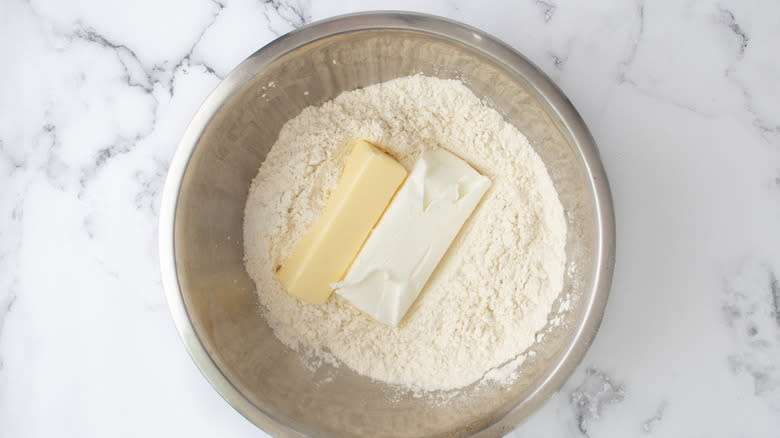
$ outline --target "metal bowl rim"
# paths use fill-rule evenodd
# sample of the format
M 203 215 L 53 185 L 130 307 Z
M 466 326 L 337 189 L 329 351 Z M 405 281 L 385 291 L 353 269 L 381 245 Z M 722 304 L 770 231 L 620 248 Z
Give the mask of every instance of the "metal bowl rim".
M 534 64 L 510 46 L 480 30 L 458 22 L 433 15 L 398 11 L 379 11 L 343 15 L 315 22 L 297 29 L 276 39 L 254 53 L 231 72 L 206 99 L 186 129 L 171 161 L 162 196 L 159 223 L 159 249 L 163 287 L 175 324 L 188 352 L 204 376 L 224 399 L 241 414 L 266 432 L 276 436 L 303 437 L 307 436 L 261 410 L 245 397 L 226 377 L 208 354 L 193 327 L 185 307 L 178 279 L 175 261 L 174 234 L 176 208 L 180 187 L 190 158 L 201 136 L 212 119 L 229 100 L 258 73 L 277 59 L 293 50 L 322 39 L 349 32 L 383 29 L 393 29 L 433 34 L 476 49 L 513 70 L 545 101 L 561 121 L 566 135 L 580 151 L 584 167 L 589 177 L 594 198 L 597 225 L 596 274 L 583 319 L 559 361 L 535 391 L 504 415 L 474 434 L 499 433 L 513 429 L 557 391 L 580 363 L 593 340 L 601 322 L 610 290 L 615 259 L 615 223 L 612 197 L 596 144 L 583 119 L 560 89 Z

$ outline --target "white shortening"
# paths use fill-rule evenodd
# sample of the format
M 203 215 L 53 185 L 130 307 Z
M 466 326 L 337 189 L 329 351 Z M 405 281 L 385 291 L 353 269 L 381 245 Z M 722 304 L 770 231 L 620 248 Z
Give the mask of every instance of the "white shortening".
M 351 266 L 343 281 L 332 285 L 338 294 L 378 321 L 396 327 L 414 301 L 465 222 L 490 186 L 490 180 L 479 173 L 463 160 L 442 148 L 423 153 L 405 182 L 397 193 Z

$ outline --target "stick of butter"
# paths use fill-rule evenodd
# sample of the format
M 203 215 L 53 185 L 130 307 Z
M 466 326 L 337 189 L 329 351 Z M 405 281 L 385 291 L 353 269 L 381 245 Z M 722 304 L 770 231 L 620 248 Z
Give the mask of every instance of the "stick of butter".
M 394 159 L 366 141 L 360 141 L 354 147 L 346 162 L 339 183 L 330 198 L 321 217 L 297 245 L 289 259 L 284 263 L 277 273 L 279 279 L 289 294 L 314 304 L 323 304 L 332 292 L 330 284 L 341 280 L 371 231 L 387 207 L 396 191 L 407 175 L 406 169 Z
M 463 225 L 491 184 L 488 178 L 480 174 L 460 158 L 440 148 L 422 154 L 403 186 L 399 190 L 352 265 L 343 281 L 332 285 L 338 294 L 378 321 L 396 327 L 418 295 Z

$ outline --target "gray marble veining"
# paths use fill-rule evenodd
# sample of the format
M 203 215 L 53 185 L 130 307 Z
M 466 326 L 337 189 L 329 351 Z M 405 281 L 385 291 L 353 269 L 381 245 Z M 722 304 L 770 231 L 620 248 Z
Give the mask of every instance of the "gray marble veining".
M 614 437 L 647 436 L 776 436 L 780 426 L 780 102 L 779 5 L 775 2 L 602 0 L 591 2 L 540 0 L 473 2 L 462 0 L 411 1 L 225 0 L 146 0 L 134 2 L 7 0 L 0 15 L 0 53 L 5 61 L 0 82 L 0 436 L 258 436 L 258 431 L 220 399 L 194 367 L 177 336 L 164 301 L 157 264 L 156 231 L 160 193 L 171 155 L 184 128 L 204 98 L 233 67 L 264 44 L 301 25 L 337 14 L 372 9 L 406 9 L 446 16 L 481 28 L 513 45 L 553 78 L 577 106 L 596 137 L 613 188 L 618 224 L 618 254 L 613 291 L 602 328 L 582 365 L 549 403 L 509 436 Z

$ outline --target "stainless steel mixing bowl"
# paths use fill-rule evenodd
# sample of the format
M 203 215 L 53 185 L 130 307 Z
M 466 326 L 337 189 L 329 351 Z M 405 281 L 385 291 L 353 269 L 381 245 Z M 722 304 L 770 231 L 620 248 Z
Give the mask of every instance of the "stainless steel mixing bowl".
M 601 321 L 610 286 L 614 257 L 614 218 L 609 188 L 593 139 L 571 103 L 547 77 L 515 50 L 477 29 L 433 16 L 393 12 L 349 15 L 315 23 L 281 37 L 252 55 L 223 80 L 202 106 L 186 131 L 172 160 L 163 195 L 159 230 L 162 276 L 171 312 L 189 353 L 208 380 L 236 410 L 274 436 L 362 437 L 499 436 L 511 430 L 558 390 L 583 357 Z M 254 285 L 243 268 L 242 219 L 248 187 L 283 124 L 309 105 L 319 105 L 342 92 L 415 73 L 460 80 L 527 136 L 546 164 L 562 201 L 568 222 L 567 261 L 564 295 L 570 299 L 571 310 L 561 312 L 565 325 L 550 326 L 544 339 L 532 347 L 536 354 L 520 366 L 521 377 L 511 385 L 475 385 L 450 396 L 449 403 L 434 402 L 435 395 L 420 398 L 359 375 L 345 368 L 324 366 L 314 371 L 307 369 L 297 354 L 279 342 L 258 312 Z

